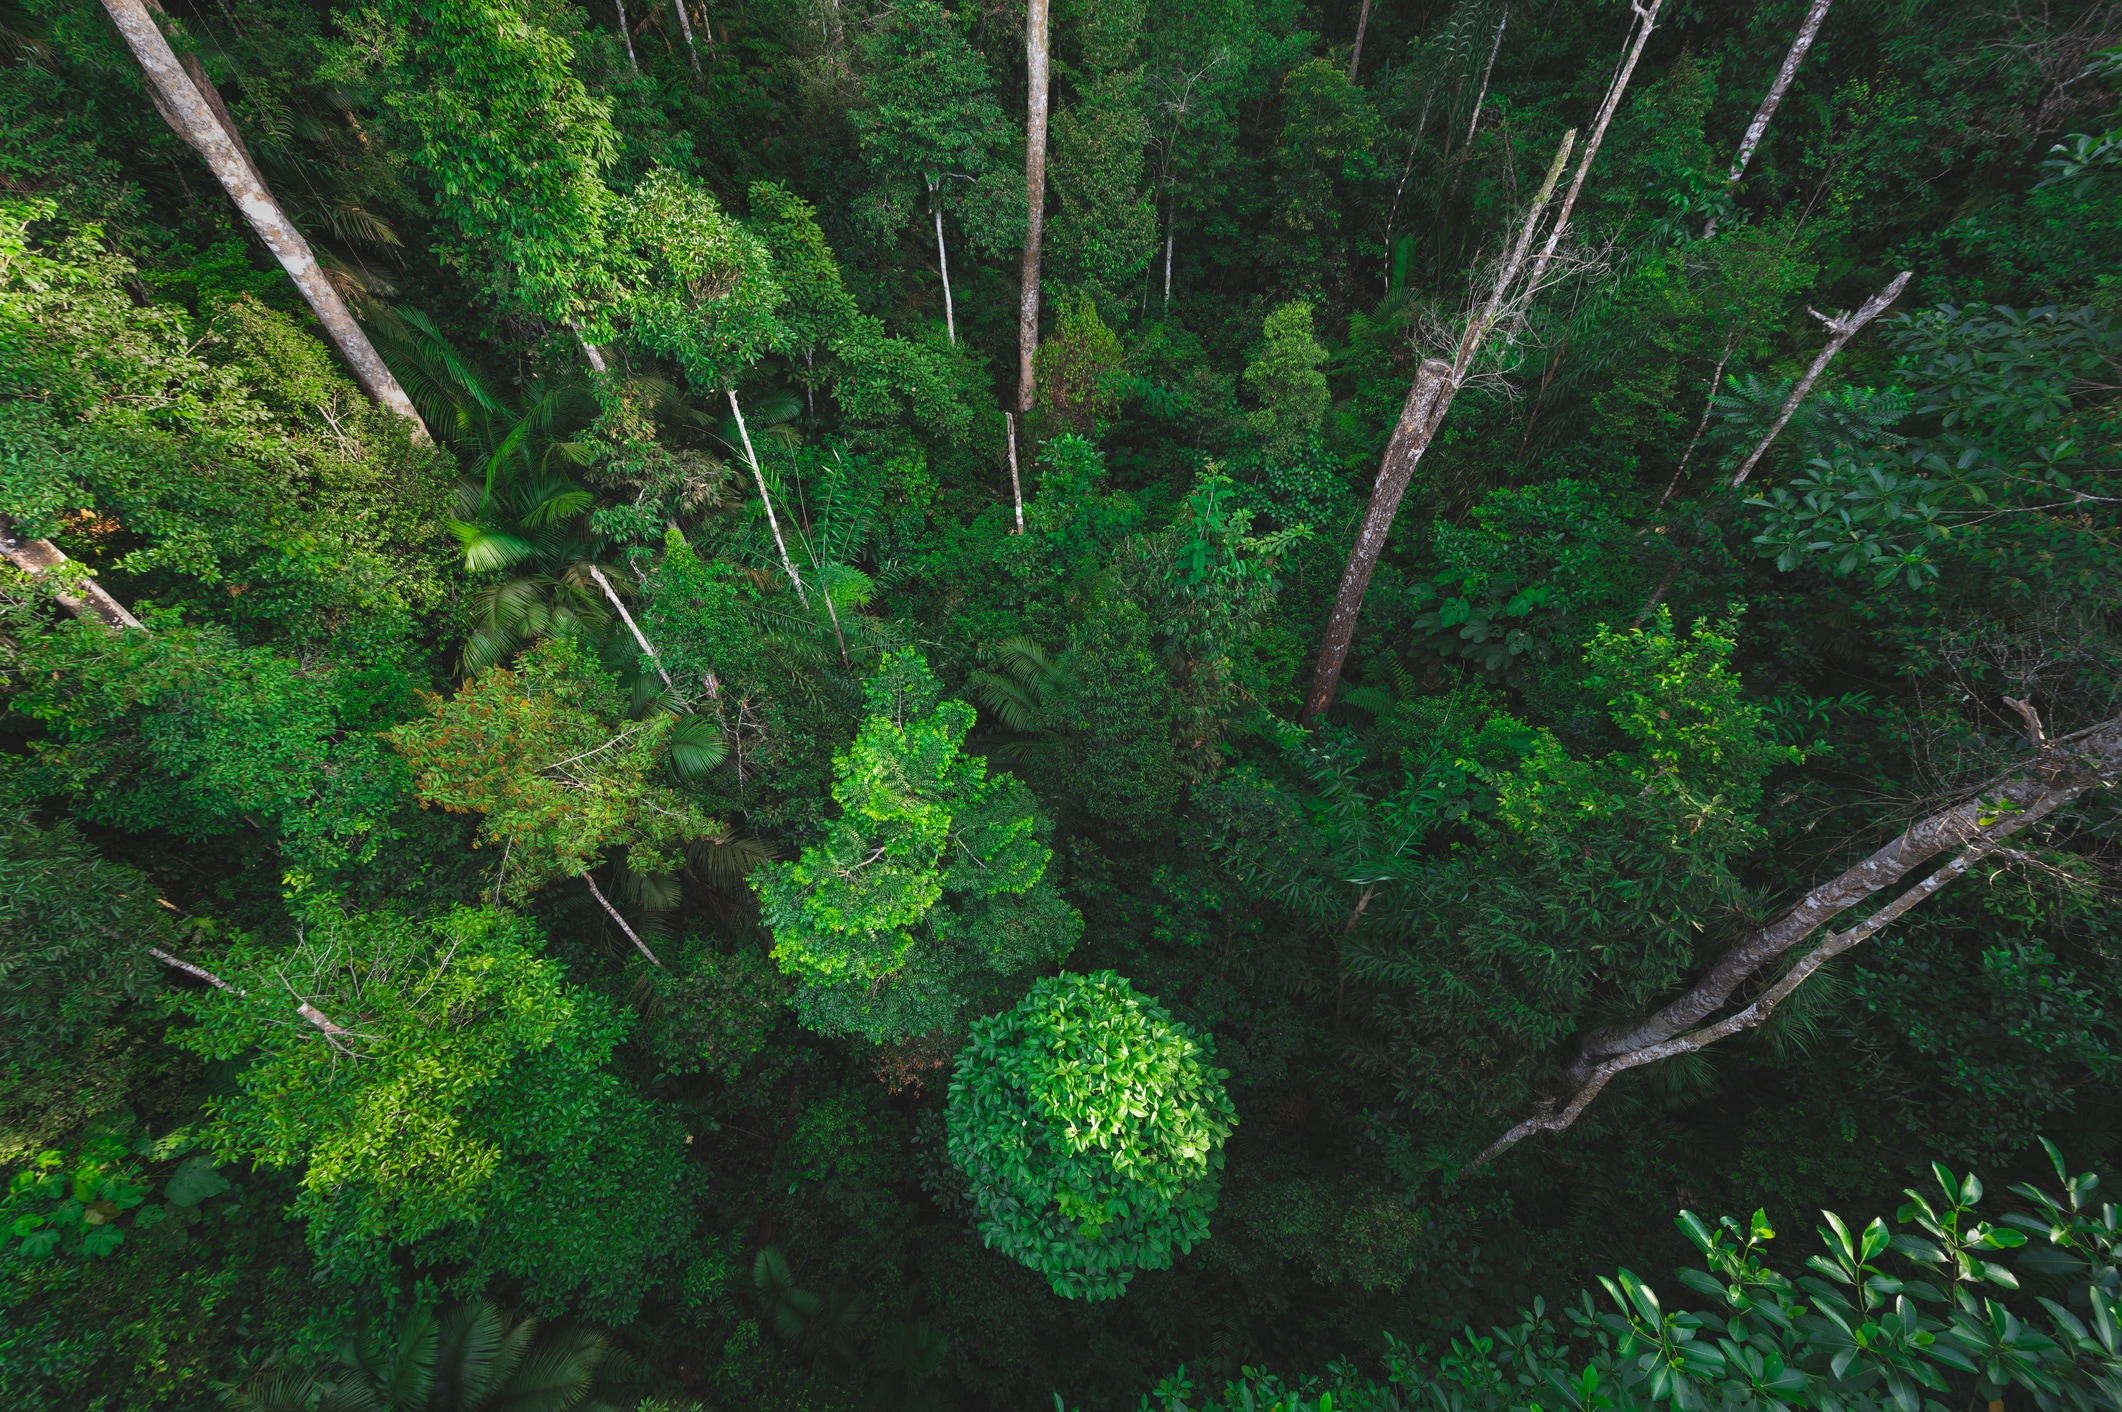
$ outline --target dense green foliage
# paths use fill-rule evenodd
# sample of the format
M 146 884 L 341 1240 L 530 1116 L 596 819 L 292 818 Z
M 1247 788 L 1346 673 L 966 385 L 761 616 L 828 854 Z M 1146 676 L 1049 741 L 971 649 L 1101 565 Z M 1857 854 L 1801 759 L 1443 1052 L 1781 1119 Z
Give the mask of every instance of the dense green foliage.
M 2085 732 L 2122 710 L 2122 30 L 2114 4 L 1839 0 L 1737 179 L 1731 163 L 1810 0 L 1664 0 L 1539 282 L 1513 291 L 1406 484 L 1324 710 L 1303 716 L 1316 655 L 1419 362 L 1457 349 L 1566 130 L 1580 159 L 1643 9 L 1476 0 L 1070 0 L 1054 7 L 1035 386 L 1017 400 L 1028 93 L 1025 7 L 914 0 L 166 0 L 148 7 L 427 426 L 373 405 L 286 272 L 157 105 L 101 3 L 0 3 L 0 1233 L 0 1406 L 32 1412 L 252 1408 L 900 1409 L 1572 1410 L 2122 1408 L 2113 1169 L 2122 1148 L 2122 820 L 2111 778 L 1958 863 L 1927 857 L 1687 1021 L 1752 1024 L 1581 1088 L 1587 1063 L 1913 822 L 1968 801 L 1978 830 L 2018 823 L 1997 782 L 2077 779 Z M 1823 364 L 1824 324 L 1905 272 L 1904 292 Z M 91 577 L 141 624 L 77 613 Z M 1862 936 L 1812 971 L 1794 963 L 1824 936 Z
M 1013 1010 L 975 1023 L 950 1085 L 950 1155 L 968 1177 L 984 1240 L 1046 1276 L 1058 1295 L 1093 1299 L 1117 1298 L 1140 1270 L 1164 1268 L 1208 1234 L 1208 1218 L 1216 1203 L 1223 1145 L 1236 1119 L 1220 1071 L 1205 1067 L 1202 1046 L 1189 1032 L 1111 971 L 1084 976 L 1067 973 L 1039 980 Z

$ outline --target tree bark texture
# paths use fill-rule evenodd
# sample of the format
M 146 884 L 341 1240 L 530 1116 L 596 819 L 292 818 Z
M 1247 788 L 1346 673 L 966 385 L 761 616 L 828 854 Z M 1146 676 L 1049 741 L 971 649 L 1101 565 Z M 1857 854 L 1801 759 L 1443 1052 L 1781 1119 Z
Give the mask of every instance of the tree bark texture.
M 0 516 L 0 556 L 28 575 L 39 577 L 66 564 L 69 557 L 48 539 L 22 540 L 17 537 L 10 522 Z M 115 629 L 144 629 L 144 625 L 91 577 L 81 585 L 81 597 L 63 592 L 57 595 L 59 604 L 75 617 L 93 616 Z
M 419 414 L 326 277 L 300 232 L 294 227 L 237 142 L 178 59 L 141 0 L 104 0 L 104 7 L 143 69 L 152 93 L 177 132 L 199 154 L 299 290 L 362 388 L 375 402 L 411 422 L 416 442 L 428 443 L 430 438 Z
M 1036 391 L 1034 362 L 1039 342 L 1040 276 L 1043 240 L 1043 214 L 1048 133 L 1050 0 L 1029 0 L 1026 30 L 1026 49 L 1028 82 L 1026 148 L 1027 226 L 1020 271 L 1019 368 L 1018 412 L 1028 413 L 1032 408 Z
M 1509 1130 L 1467 1166 L 1471 1172 L 1530 1135 L 1569 1127 L 1617 1073 L 1691 1051 L 1759 1025 L 1820 966 L 1870 937 L 1990 856 L 2022 857 L 2004 841 L 2093 789 L 2109 786 L 2122 777 L 2122 716 L 2053 742 L 2046 742 L 2029 707 L 2029 734 L 2038 752 L 2033 761 L 1955 805 L 1920 820 L 1858 863 L 1809 891 L 1776 919 L 1756 929 L 1677 998 L 1646 1018 L 1592 1032 L 1563 1074 L 1568 1100 L 1557 1112 L 1552 1104 Z M 1748 983 L 1761 979 L 1791 950 L 1836 917 L 1904 880 L 1924 864 L 1950 851 L 1956 856 L 1857 923 L 1830 935 L 1743 1008 L 1720 1022 L 1702 1025 Z
M 639 67 L 632 40 L 632 36 L 624 6 L 624 0 L 614 0 L 619 30 L 623 40 L 628 57 L 631 70 L 638 74 Z
M 1742 177 L 1788 89 L 1798 68 L 1812 45 L 1832 4 L 1832 0 L 1813 0 L 1797 31 L 1776 78 L 1762 100 L 1745 133 L 1729 173 L 1728 182 L 1737 183 Z
M 1344 568 L 1300 719 L 1309 722 L 1332 704 L 1367 589 L 1402 498 L 1413 473 L 1485 339 L 1504 312 L 1511 289 L 1575 141 L 1575 130 L 1565 134 L 1515 244 L 1502 262 L 1488 302 L 1469 321 L 1451 362 L 1433 358 L 1422 363 L 1385 452 L 1361 527 Z
M 1358 78 L 1361 56 L 1373 0 L 1363 0 L 1360 10 L 1358 23 L 1351 52 L 1347 76 L 1349 83 L 1355 83 Z

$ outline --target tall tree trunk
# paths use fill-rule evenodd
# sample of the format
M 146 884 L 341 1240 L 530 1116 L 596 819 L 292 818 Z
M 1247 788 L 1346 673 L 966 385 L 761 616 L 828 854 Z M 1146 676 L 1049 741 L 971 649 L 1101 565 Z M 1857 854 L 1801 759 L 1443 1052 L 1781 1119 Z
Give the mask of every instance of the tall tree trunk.
M 673 0 L 677 13 L 683 38 L 687 46 L 689 58 L 696 82 L 702 77 L 699 55 L 687 9 L 688 0 Z
M 1505 8 L 1500 18 L 1490 54 L 1486 64 L 1470 123 L 1465 146 L 1469 151 L 1476 132 L 1479 117 L 1490 83 L 1493 67 L 1500 50 L 1500 46 L 1509 17 L 1509 9 Z
M 1512 250 L 1507 253 L 1488 302 L 1469 322 L 1451 362 L 1433 358 L 1422 362 L 1388 445 L 1357 537 L 1344 568 L 1300 719 L 1311 722 L 1332 703 L 1367 589 L 1408 483 L 1483 342 L 1505 310 L 1506 300 L 1575 141 L 1575 131 L 1566 132 Z
M 1762 100 L 1745 133 L 1728 175 L 1728 185 L 1736 185 L 1742 177 L 1777 110 L 1798 68 L 1815 39 L 1832 4 L 1832 0 L 1813 0 L 1793 39 L 1776 78 Z M 1714 235 L 1716 220 L 1714 214 L 1705 225 L 1704 239 Z
M 1696 1050 L 1760 1024 L 1820 966 L 1868 938 L 1989 856 L 2021 857 L 2004 840 L 2080 796 L 2122 778 L 2122 717 L 2052 742 L 2046 740 L 2031 705 L 2006 699 L 2026 717 L 2036 757 L 2031 765 L 1981 788 L 1965 801 L 1919 821 L 1840 875 L 1810 890 L 1778 918 L 1757 929 L 1677 998 L 1648 1017 L 1592 1032 L 1562 1076 L 1569 1089 L 1559 1113 L 1552 1101 L 1491 1144 L 1464 1169 L 1471 1172 L 1534 1133 L 1566 1129 L 1617 1073 Z M 1765 976 L 1791 950 L 1840 914 L 1872 898 L 1948 851 L 1956 855 L 1904 892 L 1841 932 L 1831 934 L 1744 1007 L 1720 1022 L 1703 1025 L 1743 987 Z
M 378 404 L 411 422 L 415 441 L 426 444 L 431 440 L 418 412 L 323 273 L 306 242 L 253 167 L 230 128 L 223 125 L 140 0 L 103 0 L 104 6 L 142 68 L 156 102 L 179 135 L 203 157 L 221 185 L 283 267 L 366 393 Z
M 1168 312 L 1171 296 L 1172 273 L 1175 241 L 1175 229 L 1168 225 L 1165 252 L 1163 282 L 1163 308 Z
M 1527 279 L 1527 293 L 1537 293 L 1540 280 L 1560 245 L 1586 177 L 1654 27 L 1663 0 L 1631 0 L 1632 18 L 1639 22 L 1631 47 L 1605 98 L 1557 219 Z
M 947 334 L 951 345 L 955 347 L 954 307 L 947 262 L 947 255 L 940 203 L 941 182 L 931 179 L 930 186 L 940 276 L 946 315 Z
M 776 545 L 785 570 L 806 610 L 808 606 L 806 589 L 792 562 L 763 475 L 763 470 L 754 450 L 735 390 L 731 387 L 726 393 L 738 427 L 748 462 L 753 470 L 755 479 Z
M 623 0 L 614 0 L 619 28 L 632 71 L 638 74 L 639 68 Z
M 1015 418 L 1013 413 L 1005 411 L 1005 421 L 1009 445 L 1008 449 L 1015 514 L 1015 533 L 1020 535 L 1025 533 Z
M 1362 50 L 1367 30 L 1368 21 L 1372 6 L 1372 0 L 1363 0 L 1359 15 L 1359 20 L 1351 52 L 1347 76 L 1349 83 L 1355 83 L 1358 78 Z
M 1029 0 L 1026 31 L 1028 86 L 1026 148 L 1027 227 L 1020 272 L 1020 299 L 1018 412 L 1030 412 L 1036 393 L 1034 362 L 1039 340 L 1040 286 L 1048 117 L 1050 0 Z

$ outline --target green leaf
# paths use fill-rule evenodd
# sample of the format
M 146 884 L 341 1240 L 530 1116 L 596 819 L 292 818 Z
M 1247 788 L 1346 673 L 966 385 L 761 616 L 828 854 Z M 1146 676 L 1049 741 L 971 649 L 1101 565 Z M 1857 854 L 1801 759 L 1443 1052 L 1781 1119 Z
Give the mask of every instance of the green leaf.
M 186 1208 L 196 1206 L 199 1202 L 224 1193 L 231 1189 L 230 1183 L 218 1173 L 216 1162 L 204 1155 L 193 1157 L 180 1164 L 165 1188 L 165 1199 L 173 1206 Z

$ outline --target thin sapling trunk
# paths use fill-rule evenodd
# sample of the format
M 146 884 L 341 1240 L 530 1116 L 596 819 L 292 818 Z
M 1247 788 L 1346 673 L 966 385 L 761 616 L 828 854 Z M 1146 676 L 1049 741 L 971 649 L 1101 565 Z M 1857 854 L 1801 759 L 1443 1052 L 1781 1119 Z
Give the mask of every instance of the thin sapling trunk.
M 1013 413 L 1004 411 L 1009 447 L 1009 459 L 1015 514 L 1015 533 L 1020 535 L 1025 532 L 1020 478 L 1015 418 Z
M 940 199 L 941 183 L 937 178 L 929 178 L 929 185 L 933 213 L 938 260 L 946 318 L 947 333 L 951 346 L 955 346 L 954 306 L 947 261 L 947 256 Z
M 763 475 L 763 470 L 754 450 L 735 390 L 731 387 L 726 393 L 740 433 L 747 459 L 754 473 L 755 480 L 784 569 L 793 584 L 804 607 L 808 608 L 807 592 L 789 554 Z

